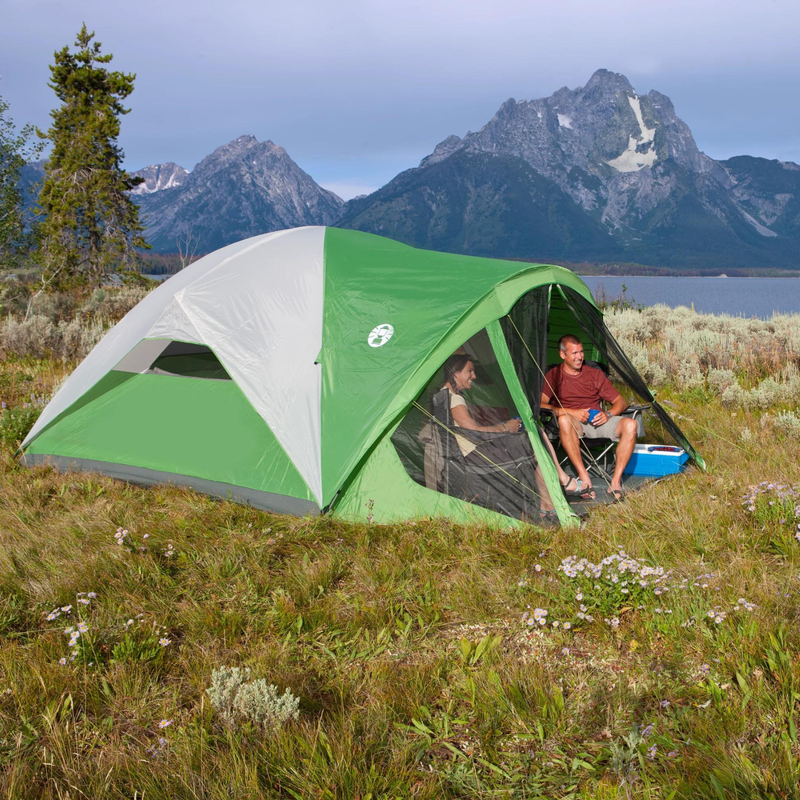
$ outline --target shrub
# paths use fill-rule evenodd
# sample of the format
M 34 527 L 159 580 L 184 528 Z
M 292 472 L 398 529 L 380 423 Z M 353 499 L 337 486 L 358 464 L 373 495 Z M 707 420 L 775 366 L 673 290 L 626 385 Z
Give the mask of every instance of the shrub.
M 13 450 L 17 449 L 40 415 L 43 409 L 43 403 L 38 402 L 31 404 L 26 404 L 20 407 L 3 410 L 0 414 L 0 440 L 6 446 Z
M 680 390 L 698 388 L 704 383 L 729 407 L 740 406 L 750 409 L 762 409 L 774 404 L 792 404 L 800 402 L 800 316 L 775 314 L 770 320 L 748 319 L 723 315 L 698 314 L 685 307 L 673 309 L 658 304 L 642 311 L 611 307 L 605 313 L 606 323 L 646 382 L 654 388 L 671 385 Z M 755 388 L 739 390 L 737 375 L 744 385 Z M 771 378 L 773 383 L 762 383 Z
M 290 719 L 297 719 L 299 715 L 299 699 L 287 688 L 283 695 L 279 695 L 277 687 L 261 679 L 250 681 L 251 669 L 221 667 L 212 671 L 212 684 L 206 691 L 212 705 L 226 725 L 233 725 L 239 722 L 250 722 L 265 732 L 277 729 Z
M 800 439 L 800 417 L 796 412 L 787 410 L 778 413 L 774 419 L 774 424 L 775 428 L 789 436 Z
M 8 317 L 0 330 L 0 347 L 8 353 L 13 353 L 22 357 L 28 356 L 39 359 L 43 359 L 57 348 L 58 340 L 58 328 L 47 317 L 40 315 L 33 315 L 28 320 L 20 321 Z
M 716 394 L 721 395 L 729 387 L 737 383 L 736 375 L 731 369 L 725 368 L 721 369 L 713 368 L 708 371 L 707 378 L 708 387 L 713 390 Z
M 0 348 L 7 354 L 14 354 L 23 358 L 27 357 L 43 359 L 49 356 L 59 357 L 68 360 L 82 360 L 107 332 L 107 327 L 101 322 L 85 322 L 78 319 L 56 323 L 44 316 L 35 315 L 26 320 L 21 321 L 8 317 L 0 329 Z
M 96 319 L 101 319 L 114 322 L 118 321 L 150 292 L 150 288 L 141 286 L 130 286 L 113 289 L 104 288 L 96 289 L 92 295 L 78 310 L 78 315 Z

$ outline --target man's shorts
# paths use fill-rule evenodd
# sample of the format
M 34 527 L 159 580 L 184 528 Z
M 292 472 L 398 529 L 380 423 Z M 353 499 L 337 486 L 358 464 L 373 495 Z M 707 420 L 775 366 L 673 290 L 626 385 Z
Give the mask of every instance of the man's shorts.
M 604 438 L 618 440 L 617 428 L 622 418 L 621 416 L 612 416 L 606 422 L 599 426 L 594 426 L 588 423 L 579 423 L 575 421 L 578 434 L 581 438 L 599 439 Z

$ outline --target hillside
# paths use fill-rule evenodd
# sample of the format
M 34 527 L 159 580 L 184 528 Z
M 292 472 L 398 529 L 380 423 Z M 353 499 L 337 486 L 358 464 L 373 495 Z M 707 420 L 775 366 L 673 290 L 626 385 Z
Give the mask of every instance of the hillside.
M 92 474 L 21 469 L 10 454 L 40 402 L 75 362 L 81 321 L 55 352 L 41 334 L 59 312 L 43 305 L 27 324 L 8 318 L 0 328 L 0 441 L 0 795 L 11 798 L 364 798 L 650 798 L 795 797 L 800 780 L 797 735 L 800 682 L 799 463 L 795 455 L 800 435 L 800 317 L 786 316 L 763 321 L 653 309 L 610 311 L 608 324 L 711 467 L 648 486 L 621 504 L 595 509 L 580 530 L 463 528 L 442 520 L 414 520 L 391 526 L 342 524 L 328 518 L 303 519 L 267 514 L 172 487 L 137 488 Z M 92 298 L 92 336 L 138 298 L 127 288 Z M 662 435 L 652 424 L 650 442 Z

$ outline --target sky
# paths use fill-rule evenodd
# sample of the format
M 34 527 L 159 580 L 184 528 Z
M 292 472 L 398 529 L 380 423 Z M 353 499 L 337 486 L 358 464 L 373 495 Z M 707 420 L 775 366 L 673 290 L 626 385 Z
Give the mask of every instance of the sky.
M 800 4 L 795 0 L 666 0 L 654 3 L 613 0 L 405 0 L 401 3 L 382 0 L 134 0 L 0 0 L 0 91 L 16 124 L 31 122 L 45 129 L 57 100 L 47 84 L 54 51 L 73 43 L 83 21 L 114 59 L 109 68 L 137 74 L 120 138 L 127 170 L 172 160 L 190 170 L 215 148 L 245 133 L 280 144 L 313 179 L 346 199 L 375 190 L 403 170 L 414 167 L 445 137 L 481 128 L 508 97 L 528 100 L 548 96 L 559 88 L 583 86 L 598 67 L 625 74 L 640 95 L 654 88 L 671 98 L 678 115 L 689 125 L 701 150 L 717 160 L 743 154 L 800 163 Z

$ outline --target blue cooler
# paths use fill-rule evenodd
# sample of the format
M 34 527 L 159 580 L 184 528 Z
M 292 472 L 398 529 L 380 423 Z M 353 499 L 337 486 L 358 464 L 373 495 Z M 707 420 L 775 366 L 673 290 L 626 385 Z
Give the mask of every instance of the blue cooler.
M 624 475 L 636 475 L 644 477 L 658 477 L 680 473 L 690 458 L 685 450 L 677 446 L 637 444 L 631 457 L 624 471 Z

